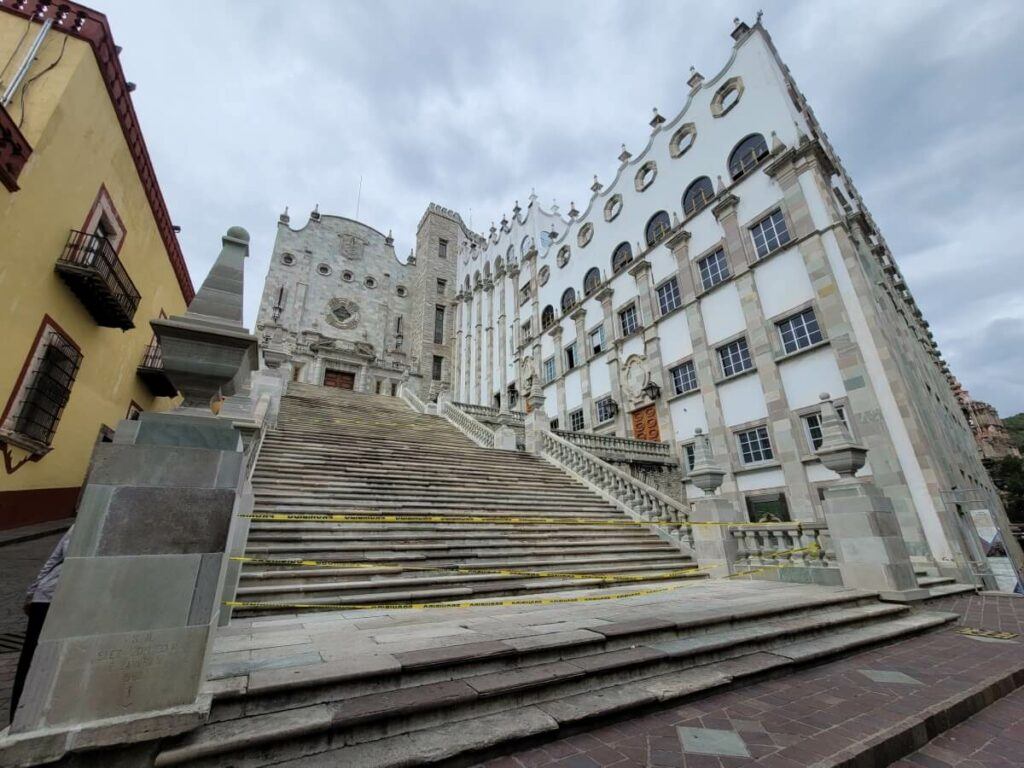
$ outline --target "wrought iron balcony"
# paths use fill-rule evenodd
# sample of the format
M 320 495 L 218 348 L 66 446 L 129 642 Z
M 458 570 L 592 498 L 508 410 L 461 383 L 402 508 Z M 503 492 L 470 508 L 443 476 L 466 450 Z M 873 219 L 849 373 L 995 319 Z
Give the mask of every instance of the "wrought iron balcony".
M 54 267 L 56 271 L 93 317 L 100 326 L 127 330 L 135 327 L 132 321 L 141 296 L 107 238 L 88 233 L 72 230 L 64 251 Z
M 137 369 L 137 374 L 154 396 L 173 397 L 177 395 L 178 391 L 167 374 L 164 368 L 162 350 L 158 341 L 154 339 L 146 348 L 141 362 Z

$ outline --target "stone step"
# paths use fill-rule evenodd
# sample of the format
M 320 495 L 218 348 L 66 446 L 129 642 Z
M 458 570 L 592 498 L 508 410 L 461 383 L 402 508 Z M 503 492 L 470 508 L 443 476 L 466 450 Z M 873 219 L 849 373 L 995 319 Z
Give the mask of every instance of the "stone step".
M 570 646 L 565 660 L 551 661 L 549 652 L 533 653 L 533 664 L 519 654 L 513 665 L 504 649 L 495 649 L 501 670 L 466 676 L 451 674 L 458 665 L 457 647 L 446 652 L 411 654 L 409 676 L 417 677 L 417 663 L 430 672 L 430 682 L 373 691 L 374 675 L 347 686 L 350 695 L 342 699 L 319 697 L 319 703 L 290 708 L 288 690 L 280 690 L 261 704 L 280 709 L 263 713 L 247 693 L 244 718 L 221 720 L 187 736 L 161 752 L 155 764 L 224 765 L 228 755 L 232 765 L 271 765 L 319 754 L 323 765 L 410 765 L 436 763 L 439 753 L 424 756 L 411 751 L 409 739 L 436 735 L 439 725 L 459 723 L 466 734 L 478 731 L 485 718 L 505 718 L 502 722 L 532 723 L 536 712 L 543 712 L 546 734 L 584 721 L 717 688 L 722 685 L 877 642 L 938 626 L 950 618 L 939 614 L 908 615 L 904 607 L 876 605 L 843 608 L 674 639 L 663 638 L 669 626 L 632 632 L 630 647 L 608 650 L 599 644 L 585 648 Z M 472 749 L 495 746 L 510 735 L 500 730 L 485 741 L 473 741 Z M 454 749 L 444 752 L 444 760 L 464 753 L 464 741 L 456 740 Z M 401 748 L 392 751 L 387 740 L 401 734 Z M 479 652 L 469 664 L 479 667 Z M 227 715 L 239 711 L 229 703 Z M 309 693 L 307 679 L 299 690 Z M 393 668 L 385 677 L 394 679 Z M 279 683 L 287 674 L 274 677 Z
M 463 540 L 474 540 L 513 536 L 524 540 L 543 539 L 555 536 L 565 538 L 590 538 L 598 534 L 606 538 L 630 538 L 647 539 L 646 532 L 637 527 L 588 525 L 502 525 L 496 522 L 483 525 L 444 523 L 391 523 L 384 525 L 349 523 L 289 523 L 253 522 L 250 529 L 250 540 L 285 537 L 308 540 L 323 540 L 327 537 L 338 540 L 380 541 L 385 540 L 431 540 L 455 538 Z
M 946 585 L 955 584 L 956 582 L 955 578 L 951 577 L 933 576 L 919 576 L 917 579 L 918 586 L 924 588 L 936 587 Z

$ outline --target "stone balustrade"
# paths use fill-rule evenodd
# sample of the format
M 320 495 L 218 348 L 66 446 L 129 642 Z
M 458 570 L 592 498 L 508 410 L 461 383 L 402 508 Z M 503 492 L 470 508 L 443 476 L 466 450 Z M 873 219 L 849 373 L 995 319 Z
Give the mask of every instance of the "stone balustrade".
M 498 409 L 486 406 L 459 402 L 455 402 L 454 405 L 464 412 L 480 420 L 491 422 L 506 421 L 521 424 L 524 420 L 525 414 L 518 411 L 507 411 L 503 412 Z
M 671 447 L 668 443 L 646 441 L 592 433 L 558 430 L 552 430 L 555 434 L 580 447 L 603 458 L 611 458 L 619 460 L 665 464 L 676 464 L 676 459 L 672 456 Z
M 399 396 L 415 411 L 419 413 L 425 413 L 427 409 L 422 400 L 413 392 L 411 388 L 406 386 L 405 382 L 402 382 L 399 387 Z
M 692 550 L 693 538 L 687 509 L 679 502 L 634 478 L 554 432 L 544 430 L 540 435 L 540 453 L 600 492 L 621 507 L 634 514 L 641 520 L 666 529 Z
M 827 524 L 823 523 L 782 522 L 770 524 L 737 524 L 730 527 L 730 533 L 737 545 L 736 564 L 738 570 L 768 566 L 812 567 L 824 568 L 837 567 L 836 559 Z
M 464 434 L 481 447 L 496 448 L 496 439 L 495 432 L 454 403 L 441 401 L 438 405 L 439 414 L 446 419 Z

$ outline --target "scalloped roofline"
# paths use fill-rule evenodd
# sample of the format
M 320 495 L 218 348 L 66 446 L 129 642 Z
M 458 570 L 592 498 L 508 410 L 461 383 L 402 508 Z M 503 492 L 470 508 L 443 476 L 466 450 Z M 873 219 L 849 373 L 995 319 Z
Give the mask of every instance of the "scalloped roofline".
M 349 217 L 333 214 L 319 213 L 320 219 L 328 218 L 351 222 L 375 233 L 385 240 L 389 239 L 390 235 L 386 235 L 374 227 L 363 222 Z M 309 227 L 310 223 L 317 220 L 311 216 L 303 226 L 297 229 L 290 227 L 290 221 L 279 220 L 278 224 L 287 227 L 289 231 L 296 233 L 302 232 Z

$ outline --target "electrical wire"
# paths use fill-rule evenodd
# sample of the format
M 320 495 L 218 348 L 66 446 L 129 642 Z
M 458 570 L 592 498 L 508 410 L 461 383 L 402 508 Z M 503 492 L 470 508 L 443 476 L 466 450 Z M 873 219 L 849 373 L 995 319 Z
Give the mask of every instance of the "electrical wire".
M 3 76 L 19 51 L 22 44 L 25 40 L 32 25 L 32 17 L 29 17 L 22 35 L 4 66 L 0 71 L 0 78 Z M 4 85 L 1 78 L 0 81 L 0 86 Z
M 22 87 L 20 95 L 20 112 L 18 126 L 20 128 L 23 122 L 25 114 L 25 95 L 29 87 L 32 83 L 57 66 L 63 57 L 68 39 L 68 35 L 64 34 L 60 52 L 58 56 L 50 65 L 34 76 L 28 79 Z

